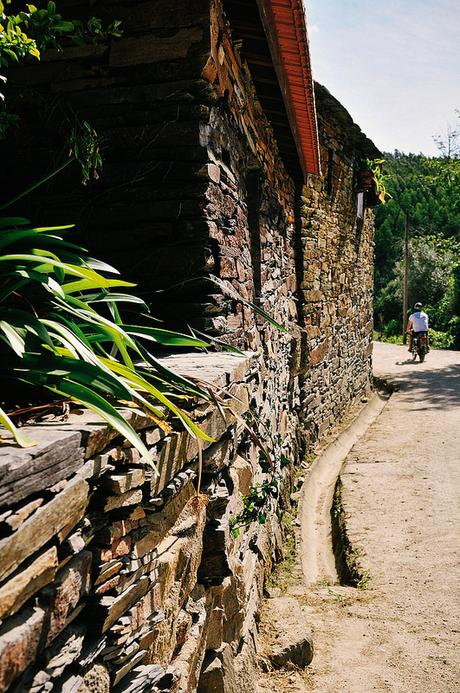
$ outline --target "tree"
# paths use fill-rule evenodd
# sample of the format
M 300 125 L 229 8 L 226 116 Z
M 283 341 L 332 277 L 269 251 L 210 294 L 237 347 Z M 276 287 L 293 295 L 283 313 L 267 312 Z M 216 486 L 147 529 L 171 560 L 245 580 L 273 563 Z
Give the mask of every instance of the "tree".
M 460 254 L 460 158 L 454 158 L 455 138 L 451 138 L 447 151 L 450 157 L 427 158 L 422 155 L 404 154 L 400 152 L 386 155 L 386 170 L 389 175 L 388 188 L 393 197 L 386 205 L 380 205 L 376 212 L 375 256 L 375 306 L 376 324 L 384 324 L 387 335 L 399 332 L 402 295 L 402 246 L 404 231 L 404 212 L 409 211 L 411 246 L 409 301 L 421 300 L 431 307 L 430 314 L 437 329 L 447 331 L 453 338 L 456 330 L 460 333 L 460 317 L 455 321 L 459 308 L 453 298 L 455 266 L 455 260 Z
M 442 158 L 448 161 L 460 158 L 460 124 L 453 126 L 448 123 L 445 133 L 433 136 L 433 139 L 439 151 Z M 460 118 L 460 110 L 455 111 L 457 118 Z

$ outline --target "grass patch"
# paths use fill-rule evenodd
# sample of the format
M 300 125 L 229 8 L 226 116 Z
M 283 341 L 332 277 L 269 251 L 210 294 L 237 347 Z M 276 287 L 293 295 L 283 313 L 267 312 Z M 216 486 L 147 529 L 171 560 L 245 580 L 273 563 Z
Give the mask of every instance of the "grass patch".
M 290 511 L 285 511 L 282 516 L 281 520 L 281 524 L 284 536 L 283 548 L 283 558 L 281 562 L 277 564 L 272 572 L 267 579 L 266 585 L 269 589 L 278 588 L 283 592 L 287 591 L 288 587 L 297 579 L 296 571 L 297 557 L 297 552 L 295 530 L 295 526 L 296 514 Z

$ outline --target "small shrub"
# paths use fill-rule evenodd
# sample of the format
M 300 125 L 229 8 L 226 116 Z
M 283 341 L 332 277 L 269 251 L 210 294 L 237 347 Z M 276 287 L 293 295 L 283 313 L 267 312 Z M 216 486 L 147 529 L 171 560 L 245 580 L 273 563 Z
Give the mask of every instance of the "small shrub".
M 70 227 L 36 228 L 26 218 L 0 218 L 0 380 L 4 383 L 14 380 L 29 387 L 48 390 L 55 396 L 73 400 L 93 411 L 137 447 L 144 459 L 149 462 L 150 455 L 140 438 L 126 421 L 120 408 L 131 407 L 149 414 L 155 424 L 164 425 L 166 411 L 179 419 L 192 434 L 210 440 L 178 405 L 175 401 L 193 394 L 208 397 L 201 389 L 162 366 L 149 350 L 148 343 L 154 343 L 172 346 L 201 347 L 209 345 L 202 340 L 150 326 L 146 320 L 131 319 L 128 324 L 122 317 L 123 306 L 137 304 L 145 314 L 148 308 L 142 300 L 124 291 L 135 285 L 112 276 L 118 272 L 104 263 L 93 258 L 82 248 L 63 239 L 63 232 Z M 6 411 L 0 409 L 0 423 L 12 433 L 20 445 L 29 445 Z
M 384 330 L 384 334 L 386 338 L 395 336 L 399 336 L 401 333 L 401 322 L 397 320 L 393 319 L 388 322 L 385 326 Z
M 437 331 L 435 330 L 429 330 L 430 341 L 430 345 L 435 348 L 442 349 L 450 349 L 454 344 L 454 336 L 448 332 Z
M 460 315 L 454 315 L 449 322 L 449 333 L 452 338 L 452 342 L 451 346 L 456 349 L 460 349 Z

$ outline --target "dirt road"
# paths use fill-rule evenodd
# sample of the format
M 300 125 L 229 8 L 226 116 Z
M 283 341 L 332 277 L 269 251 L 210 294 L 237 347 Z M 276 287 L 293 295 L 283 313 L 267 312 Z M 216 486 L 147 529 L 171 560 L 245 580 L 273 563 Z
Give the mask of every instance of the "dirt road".
M 376 343 L 374 355 L 375 374 L 391 381 L 397 388 L 381 414 L 349 454 L 341 477 L 343 484 L 342 499 L 349 539 L 364 575 L 360 589 L 335 585 L 318 585 L 309 590 L 305 598 L 310 610 L 316 654 L 303 683 L 304 690 L 325 693 L 367 693 L 373 691 L 408 693 L 460 693 L 460 352 L 432 351 L 424 364 L 410 364 L 404 347 Z

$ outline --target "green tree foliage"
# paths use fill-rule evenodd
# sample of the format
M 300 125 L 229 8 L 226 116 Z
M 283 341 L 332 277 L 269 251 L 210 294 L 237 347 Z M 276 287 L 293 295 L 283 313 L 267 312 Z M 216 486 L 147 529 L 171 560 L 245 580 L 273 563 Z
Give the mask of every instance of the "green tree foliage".
M 403 266 L 402 262 L 405 214 L 409 213 L 409 307 L 416 301 L 422 301 L 429 311 L 433 329 L 448 333 L 448 337 L 438 339 L 444 346 L 453 344 L 460 349 L 460 199 L 460 160 L 450 157 L 428 158 L 421 155 L 405 154 L 396 151 L 385 155 L 385 172 L 389 177 L 387 186 L 392 197 L 385 206 L 381 205 L 376 209 L 375 263 L 375 305 L 376 323 L 389 337 L 401 332 L 402 286 Z
M 30 59 L 40 60 L 42 52 L 51 47 L 62 51 L 62 42 L 70 41 L 78 45 L 103 41 L 111 37 L 117 38 L 122 35 L 121 21 L 116 20 L 104 28 L 100 19 L 93 16 L 85 23 L 75 19 L 70 20 L 64 19 L 58 11 L 54 1 L 50 0 L 41 7 L 26 3 L 21 11 L 12 14 L 7 11 L 11 5 L 11 0 L 0 0 L 0 68 L 2 72 L 8 67 Z M 0 90 L 0 140 L 4 138 L 7 131 L 10 127 L 18 125 L 18 117 L 14 114 L 8 113 L 5 106 L 5 96 Z M 0 74 L 0 86 L 6 82 L 5 74 Z

